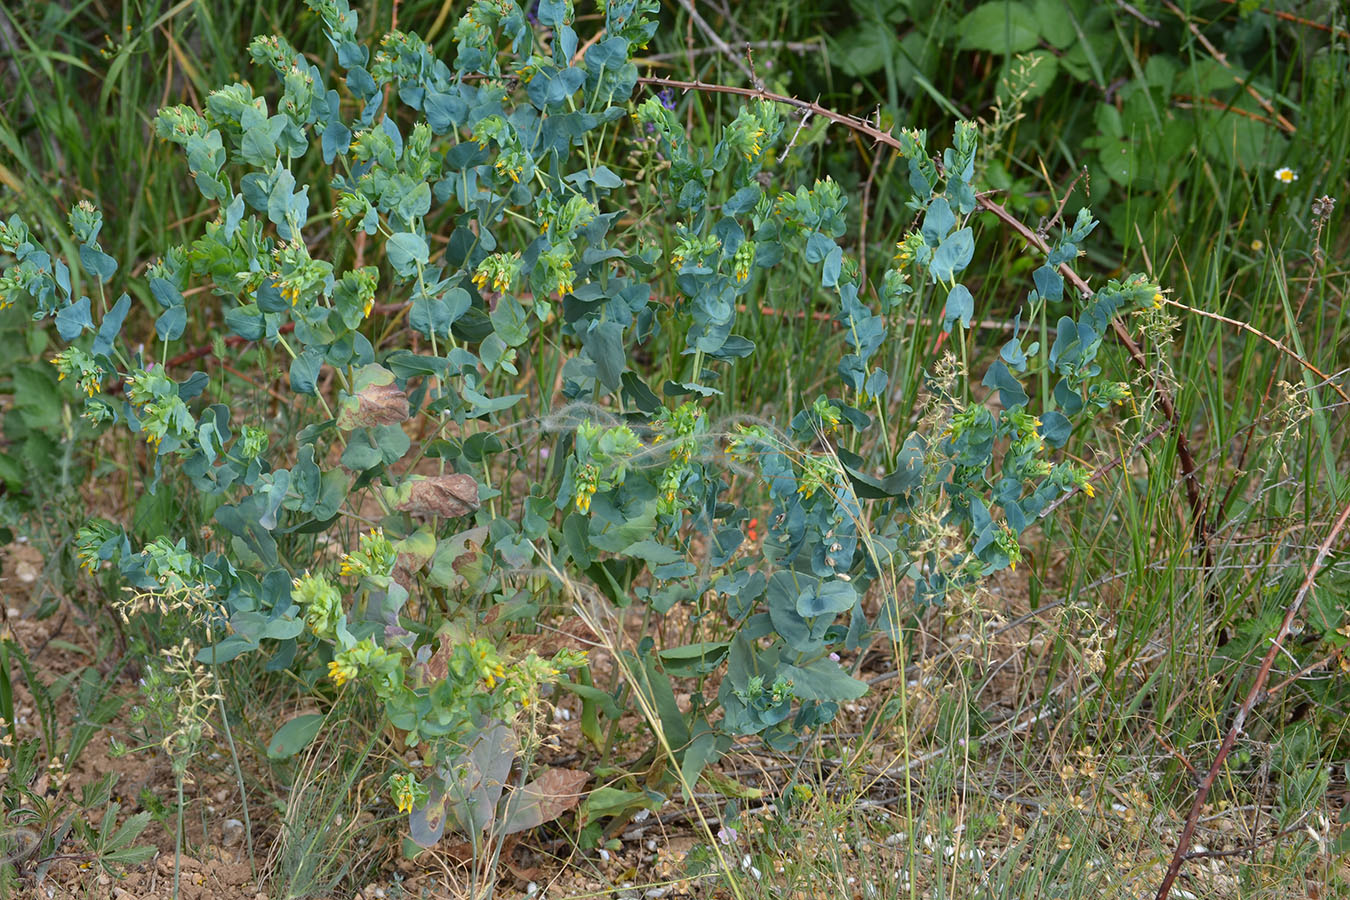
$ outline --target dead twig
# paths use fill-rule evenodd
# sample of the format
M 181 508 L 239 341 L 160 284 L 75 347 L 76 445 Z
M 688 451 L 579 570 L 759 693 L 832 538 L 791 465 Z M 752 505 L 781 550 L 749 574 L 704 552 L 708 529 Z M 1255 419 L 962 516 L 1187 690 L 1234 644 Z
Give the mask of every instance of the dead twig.
M 873 153 L 873 157 L 867 178 L 863 186 L 861 205 L 860 210 L 859 243 L 860 281 L 859 290 L 860 294 L 865 290 L 867 283 L 867 230 L 872 189 L 881 159 L 881 153 Z M 880 114 L 878 109 L 877 116 L 879 122 Z
M 1233 69 L 1224 53 L 1218 50 L 1205 36 L 1190 17 L 1170 0 L 1163 0 L 1165 6 L 1186 24 L 1188 29 L 1216 61 L 1226 68 Z M 1278 124 L 1280 128 L 1291 134 L 1296 132 L 1295 126 L 1274 108 L 1274 106 L 1243 78 L 1234 74 L 1234 82 L 1244 89 Z M 1226 108 L 1238 111 L 1230 105 Z
M 1350 404 L 1350 396 L 1327 375 L 1314 365 L 1276 339 L 1245 322 L 1205 310 L 1199 309 L 1169 298 L 1164 298 L 1163 302 L 1200 316 L 1222 322 L 1261 339 L 1292 359 L 1305 369 L 1315 375 L 1325 383 L 1346 402 Z
M 798 42 L 775 40 L 748 42 L 745 47 L 755 50 L 781 50 L 801 54 L 823 50 L 825 44 L 816 41 Z M 678 53 L 660 53 L 634 58 L 633 62 L 638 65 L 663 63 L 688 57 L 724 52 L 721 47 L 708 47 L 694 48 L 686 52 Z
M 1256 849 L 1295 832 L 1305 829 L 1304 821 L 1310 815 L 1310 811 L 1304 811 L 1293 824 L 1281 830 L 1247 846 L 1224 851 L 1194 851 L 1186 854 L 1186 860 L 1223 858 L 1254 853 Z
M 1258 9 L 1256 12 L 1270 15 L 1282 20 L 1330 33 L 1337 39 L 1350 37 L 1350 32 L 1319 22 L 1304 18 L 1282 10 L 1268 9 Z M 1232 6 L 1237 4 L 1240 0 L 1222 0 Z
M 1088 177 L 1088 168 L 1084 165 L 1069 184 L 1058 204 L 1055 214 L 1047 221 L 1043 219 L 1037 226 L 1036 233 L 1044 239 L 1048 237 L 1050 231 L 1061 219 L 1068 200 L 1072 195 L 1074 188 L 1081 179 Z M 1050 180 L 1047 173 L 1046 178 L 1048 184 Z M 1042 162 L 1042 171 L 1044 174 L 1044 166 Z
M 733 50 L 711 26 L 702 17 L 696 9 L 692 0 L 679 0 L 680 5 L 684 8 L 694 23 L 714 45 L 717 49 L 731 60 L 746 76 L 753 85 L 757 82 L 751 69 L 736 55 Z
M 1261 663 L 1254 682 L 1245 699 L 1237 711 L 1212 764 L 1199 786 L 1167 871 L 1156 895 L 1156 900 L 1166 900 L 1185 860 L 1203 806 L 1252 709 L 1268 696 L 1263 690 L 1274 662 L 1291 630 L 1291 626 L 1312 588 L 1318 573 L 1350 517 L 1350 504 L 1347 503 L 1320 546 L 1299 589 L 1287 607 L 1280 627 Z
M 1134 6 L 1124 0 L 1116 0 L 1116 6 L 1146 25 L 1157 29 L 1161 24 L 1159 20 L 1148 17 Z

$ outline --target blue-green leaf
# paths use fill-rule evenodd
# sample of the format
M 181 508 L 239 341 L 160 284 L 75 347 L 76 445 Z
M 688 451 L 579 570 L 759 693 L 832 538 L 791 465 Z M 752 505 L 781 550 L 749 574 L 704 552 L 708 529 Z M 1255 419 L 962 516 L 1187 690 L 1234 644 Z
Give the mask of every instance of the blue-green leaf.
M 177 340 L 184 332 L 187 320 L 186 308 L 182 306 L 171 306 L 156 319 L 156 331 L 160 340 L 165 342 Z
M 130 308 L 131 302 L 129 295 L 124 292 L 104 317 L 101 323 L 92 348 L 92 353 L 97 356 L 107 356 L 111 354 L 114 342 L 119 333 Z
M 798 595 L 796 602 L 796 610 L 802 616 L 808 618 L 827 614 L 836 615 L 852 608 L 857 598 L 856 590 L 848 583 L 840 580 L 830 580 L 815 584 L 808 584 Z
M 93 324 L 91 318 L 91 299 L 87 296 L 83 296 L 77 301 L 58 311 L 55 317 L 57 329 L 62 340 L 69 342 L 73 341 L 81 335 L 85 329 L 93 329 Z
M 854 700 L 862 696 L 869 690 L 867 684 L 850 676 L 835 662 L 828 658 L 821 658 L 805 666 L 782 665 L 780 672 L 792 680 L 794 695 L 800 700 L 834 701 Z
M 972 259 L 974 247 L 972 229 L 966 226 L 945 238 L 935 252 L 929 266 L 931 276 L 935 281 L 947 282 L 952 280 L 955 274 L 965 269 Z
M 969 328 L 974 312 L 974 300 L 969 290 L 963 284 L 956 284 L 949 293 L 944 311 L 943 324 L 943 330 L 950 332 L 955 321 L 959 319 L 963 328 Z
M 309 347 L 292 361 L 290 368 L 290 385 L 292 390 L 304 394 L 312 394 L 316 392 L 316 385 L 323 362 L 323 351 L 316 347 Z
M 79 256 L 81 264 L 90 274 L 102 281 L 107 281 L 115 272 L 118 264 L 114 258 L 92 246 L 82 245 L 79 249 Z
M 409 277 L 416 273 L 418 265 L 425 265 L 429 259 L 429 249 L 423 236 L 408 232 L 401 232 L 390 236 L 386 246 L 387 256 L 396 273 L 401 277 Z
M 945 197 L 938 197 L 932 201 L 925 214 L 921 233 L 926 243 L 932 247 L 938 247 L 956 224 L 956 217 L 952 212 L 949 203 Z
M 995 361 L 988 370 L 982 384 L 986 387 L 997 389 L 1000 393 L 1000 401 L 1005 409 L 1008 410 L 1023 406 L 1028 402 L 1029 398 L 1021 384 L 1012 373 L 1006 364 L 1001 359 Z

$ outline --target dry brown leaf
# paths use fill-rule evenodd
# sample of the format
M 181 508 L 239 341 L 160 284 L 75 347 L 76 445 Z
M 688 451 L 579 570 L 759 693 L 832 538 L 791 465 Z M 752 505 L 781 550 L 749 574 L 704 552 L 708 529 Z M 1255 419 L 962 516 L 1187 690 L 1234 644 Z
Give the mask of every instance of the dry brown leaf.
M 337 425 L 344 430 L 402 423 L 410 417 L 410 408 L 407 394 L 397 386 L 393 373 L 376 364 L 364 367 L 359 372 L 354 385 L 354 394 L 342 396 L 337 417 Z
M 474 477 L 461 473 L 426 477 L 414 476 L 398 488 L 394 501 L 394 509 L 416 516 L 454 518 L 464 516 L 479 509 L 478 486 Z
M 590 773 L 580 770 L 561 768 L 547 768 L 533 781 L 523 786 L 512 794 L 508 800 L 501 830 L 502 834 L 511 834 L 531 829 L 555 819 L 577 806 L 584 794 L 582 789 L 590 777 Z

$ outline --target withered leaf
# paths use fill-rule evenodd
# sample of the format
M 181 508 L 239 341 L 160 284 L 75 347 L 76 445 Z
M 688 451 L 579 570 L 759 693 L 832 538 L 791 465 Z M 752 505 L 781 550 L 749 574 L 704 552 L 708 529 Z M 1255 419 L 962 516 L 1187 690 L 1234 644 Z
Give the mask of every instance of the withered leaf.
M 394 374 L 382 366 L 373 364 L 362 367 L 356 374 L 351 395 L 344 393 L 340 400 L 336 421 L 339 428 L 350 430 L 360 427 L 368 427 L 401 423 L 410 417 L 410 408 L 407 394 L 396 385 Z
M 482 553 L 482 545 L 486 542 L 489 532 L 486 526 L 478 526 L 466 530 L 439 542 L 427 576 L 431 584 L 453 590 L 461 589 L 467 585 L 473 569 Z
M 473 477 L 461 472 L 436 476 L 412 476 L 393 491 L 392 504 L 395 509 L 415 516 L 455 518 L 470 514 L 479 508 L 478 485 Z
M 424 527 L 394 544 L 397 555 L 393 573 L 394 580 L 406 588 L 411 588 L 414 583 L 414 577 L 433 556 L 437 545 L 434 536 Z
M 553 820 L 577 806 L 583 795 L 583 788 L 590 776 L 588 772 L 573 769 L 550 768 L 542 772 L 536 780 L 521 787 L 506 800 L 501 833 L 505 835 L 527 830 Z

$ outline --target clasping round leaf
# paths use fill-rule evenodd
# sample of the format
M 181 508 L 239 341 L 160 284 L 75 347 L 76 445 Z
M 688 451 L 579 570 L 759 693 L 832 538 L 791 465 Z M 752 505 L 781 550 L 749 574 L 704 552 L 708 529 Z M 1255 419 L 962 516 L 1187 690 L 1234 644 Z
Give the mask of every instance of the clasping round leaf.
M 807 586 L 798 596 L 796 603 L 797 612 L 805 619 L 826 614 L 836 615 L 852 608 L 856 601 L 856 591 L 848 582 L 832 580 L 821 583 Z

